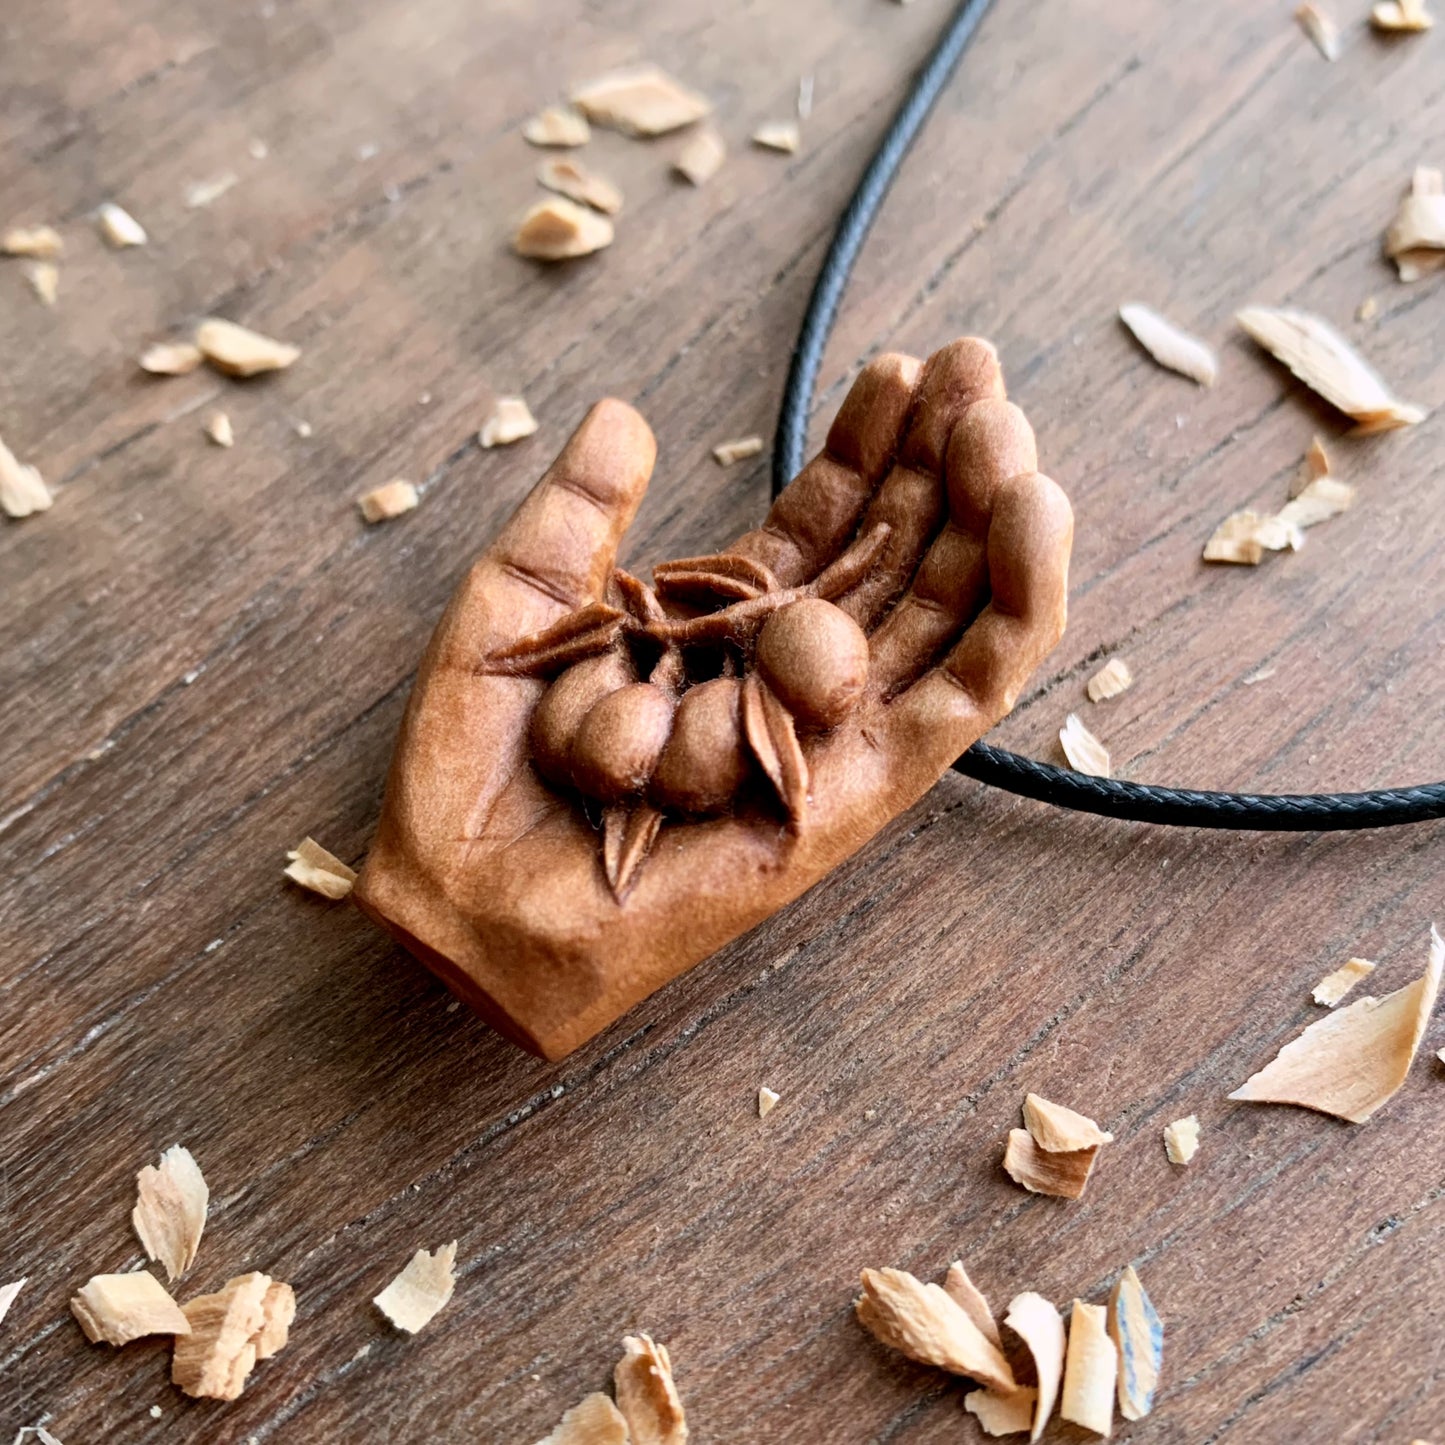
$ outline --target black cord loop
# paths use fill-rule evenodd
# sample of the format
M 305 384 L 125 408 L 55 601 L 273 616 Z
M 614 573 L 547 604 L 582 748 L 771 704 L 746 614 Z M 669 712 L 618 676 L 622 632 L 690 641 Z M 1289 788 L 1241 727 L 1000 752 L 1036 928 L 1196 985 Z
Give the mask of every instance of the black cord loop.
M 956 770 L 987 784 L 1063 808 L 1154 824 L 1240 830 L 1300 831 L 1361 829 L 1421 822 L 1445 816 L 1445 782 L 1349 794 L 1265 795 L 1173 789 L 1089 776 L 1029 759 L 979 742 L 953 764 Z M 804 465 L 809 414 L 825 349 L 856 260 L 903 160 L 987 11 L 991 0 L 965 0 L 955 12 L 884 135 L 843 212 L 811 294 L 793 353 L 776 431 L 772 459 L 772 493 L 775 498 Z

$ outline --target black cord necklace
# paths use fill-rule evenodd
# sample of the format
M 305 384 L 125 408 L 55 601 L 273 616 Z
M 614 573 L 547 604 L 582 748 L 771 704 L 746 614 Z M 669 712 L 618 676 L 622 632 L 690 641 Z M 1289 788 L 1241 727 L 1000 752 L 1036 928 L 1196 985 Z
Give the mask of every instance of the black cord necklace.
M 953 764 L 956 770 L 987 784 L 1060 807 L 1124 819 L 1167 825 L 1244 830 L 1302 831 L 1359 829 L 1421 822 L 1445 816 L 1445 782 L 1361 793 L 1270 795 L 1172 789 L 1090 776 L 1043 763 L 978 742 Z M 964 0 L 944 31 L 882 139 L 844 211 L 814 285 L 793 353 L 773 448 L 772 492 L 775 497 L 804 465 L 808 416 L 826 344 L 857 257 L 907 152 L 975 32 L 991 0 Z

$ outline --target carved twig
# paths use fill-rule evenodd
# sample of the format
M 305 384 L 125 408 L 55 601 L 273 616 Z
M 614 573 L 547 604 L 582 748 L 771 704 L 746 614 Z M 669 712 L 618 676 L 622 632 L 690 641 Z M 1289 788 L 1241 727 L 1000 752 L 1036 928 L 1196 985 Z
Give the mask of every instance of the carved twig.
M 603 821 L 603 858 L 605 874 L 617 902 L 622 903 L 635 884 L 642 866 L 648 856 L 662 824 L 663 814 L 646 804 L 634 808 L 612 807 L 605 811 Z
M 622 611 L 605 603 L 595 602 L 566 615 L 550 627 L 529 636 L 485 660 L 479 670 L 485 673 L 548 678 L 557 675 L 578 661 L 605 651 L 616 643 L 626 616 Z
M 827 568 L 805 589 L 809 595 L 831 600 L 845 593 L 862 580 L 877 559 L 892 530 L 887 523 L 878 523 L 866 534 L 860 537 L 833 563 Z
M 792 822 L 799 823 L 806 807 L 809 777 L 807 763 L 802 751 L 791 714 L 755 673 L 744 679 L 741 697 L 742 720 L 746 739 L 759 765 L 772 783 Z

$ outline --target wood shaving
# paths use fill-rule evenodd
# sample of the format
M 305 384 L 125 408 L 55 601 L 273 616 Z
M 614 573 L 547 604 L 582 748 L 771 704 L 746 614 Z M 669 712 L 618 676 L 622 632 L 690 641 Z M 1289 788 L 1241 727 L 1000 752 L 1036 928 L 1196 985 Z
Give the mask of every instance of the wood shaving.
M 1295 18 L 1321 55 L 1328 61 L 1333 62 L 1339 57 L 1339 32 L 1335 23 L 1329 16 L 1307 0 L 1296 9 Z
M 290 367 L 302 354 L 298 347 L 268 337 L 227 320 L 212 318 L 201 323 L 195 334 L 195 343 L 209 363 L 218 370 L 232 376 L 245 377 Z
M 63 239 L 59 232 L 47 225 L 31 227 L 10 227 L 0 234 L 0 252 L 8 256 L 38 259 L 54 259 L 63 253 L 64 245 Z
M 1010 1394 L 1000 1394 L 978 1389 L 964 1395 L 964 1409 L 977 1418 L 981 1429 L 988 1435 L 995 1437 L 1016 1433 L 1026 1433 L 1030 1431 L 1038 1395 L 1037 1388 L 1023 1387 Z
M 1308 529 L 1351 509 L 1356 499 L 1356 490 L 1352 485 L 1324 475 L 1311 481 L 1277 513 L 1277 520 L 1289 528 Z
M 1120 308 L 1119 317 L 1147 352 L 1163 367 L 1189 378 L 1206 387 L 1212 387 L 1217 379 L 1218 363 L 1216 355 L 1208 345 L 1142 303 L 1129 303 Z
M 1428 414 L 1423 408 L 1399 400 L 1375 371 L 1342 336 L 1320 318 L 1305 312 L 1254 307 L 1239 312 L 1236 318 L 1242 329 L 1311 389 L 1358 423 L 1357 432 L 1368 433 L 1417 424 Z
M 611 182 L 568 159 L 554 158 L 543 161 L 538 171 L 538 180 L 541 185 L 571 199 L 607 214 L 615 214 L 621 210 L 624 198 L 619 188 Z
M 985 1297 L 970 1279 L 961 1261 L 955 1261 L 949 1267 L 942 1287 L 947 1294 L 962 1308 L 982 1334 L 996 1346 L 1002 1349 L 1002 1342 L 996 1322 Z
M 1010 1393 L 1017 1387 L 1012 1371 L 997 1345 L 988 1339 L 959 1304 L 937 1284 L 924 1284 L 910 1274 L 895 1268 L 862 1270 L 863 1293 L 854 1307 L 860 1323 L 885 1345 L 920 1363 L 932 1365 L 976 1380 L 997 1392 Z
M 796 113 L 799 120 L 804 121 L 810 118 L 813 109 L 814 87 L 814 76 L 811 72 L 800 77 L 798 87 L 796 106 Z
M 682 1404 L 674 1381 L 669 1353 L 664 1345 L 657 1343 L 647 1333 L 623 1338 L 624 1355 L 613 1371 L 618 1409 L 626 1421 L 632 1445 L 683 1445 L 689 1433 Z
M 253 1338 L 258 1361 L 270 1358 L 288 1343 L 289 1330 L 296 1314 L 296 1300 L 293 1288 L 289 1283 L 271 1281 L 262 1300 L 262 1326 Z
M 1445 267 L 1445 179 L 1439 169 L 1421 166 L 1415 170 L 1410 188 L 1385 236 L 1385 255 L 1395 261 L 1401 282 L 1412 282 Z
M 30 1427 L 22 1427 L 17 1433 L 13 1445 L 23 1445 L 24 1438 L 29 1435 L 33 1435 L 38 1445 L 64 1445 L 61 1441 L 44 1427 L 40 1426 L 32 1426 Z
M 1128 1265 L 1117 1282 L 1111 1295 L 1109 1310 L 1109 1331 L 1116 1347 L 1118 1362 L 1116 1387 L 1119 1410 L 1126 1420 L 1136 1421 L 1148 1415 L 1152 1409 L 1161 1373 L 1164 1335 L 1162 1323 L 1134 1268 Z
M 536 1445 L 630 1445 L 628 1423 L 608 1395 L 598 1392 L 589 1395 L 565 1413 L 557 1426 L 546 1436 L 538 1441 Z
M 194 1262 L 207 1218 L 209 1190 L 198 1164 L 189 1151 L 178 1144 L 162 1152 L 159 1167 L 147 1165 L 137 1173 L 137 1201 L 130 1218 L 149 1260 L 161 1263 L 172 1282 L 186 1272 Z
M 288 851 L 288 864 L 284 871 L 284 875 L 301 886 L 333 900 L 345 898 L 351 891 L 357 877 L 356 872 L 308 836 L 295 849 Z
M 434 1252 L 419 1249 L 405 1267 L 373 1301 L 395 1327 L 413 1335 L 426 1325 L 451 1299 L 455 1284 L 454 1265 L 458 1241 L 454 1241 Z
M 510 445 L 535 433 L 539 425 L 522 397 L 499 397 L 495 402 L 491 415 L 484 421 L 478 435 L 480 446 L 488 449 L 504 445 Z
M 1338 1004 L 1357 984 L 1372 973 L 1376 966 L 1373 962 L 1358 958 L 1350 958 L 1345 963 L 1322 978 L 1312 991 L 1312 998 L 1316 1004 L 1331 1008 Z
M 1196 1114 L 1172 1122 L 1165 1127 L 1164 1139 L 1167 1156 L 1172 1164 L 1183 1166 L 1188 1165 L 1198 1150 L 1201 1128 Z
M 1096 703 L 1119 696 L 1131 687 L 1134 679 L 1130 668 L 1124 660 L 1116 657 L 1111 659 L 1087 681 L 1086 690 L 1089 700 Z
M 154 1276 L 143 1270 L 132 1273 L 96 1275 L 70 1300 L 70 1308 L 86 1337 L 92 1343 L 104 1342 L 118 1347 L 150 1335 L 189 1335 L 192 1327 L 182 1309 Z
M 207 207 L 239 183 L 239 177 L 235 172 L 229 171 L 214 177 L 189 184 L 186 188 L 184 197 L 186 208 L 197 209 Z
M 795 120 L 765 122 L 756 129 L 751 138 L 753 143 L 758 147 L 786 154 L 797 153 L 801 143 L 800 127 Z
M 1297 550 L 1304 543 L 1299 527 L 1277 517 L 1249 510 L 1244 510 L 1230 515 L 1215 530 L 1206 543 L 1202 555 L 1205 561 L 1258 566 L 1266 551 Z
M 1244 686 L 1252 686 L 1260 682 L 1268 680 L 1276 675 L 1277 668 L 1270 666 L 1258 669 L 1241 680 Z
M 392 519 L 416 508 L 419 502 L 419 495 L 415 486 L 405 479 L 395 479 L 362 495 L 358 500 L 358 505 L 365 521 L 370 524 Z
M 1273 1062 L 1228 1096 L 1231 1100 L 1291 1104 L 1329 1114 L 1354 1123 L 1364 1122 L 1395 1094 L 1404 1081 L 1424 1033 L 1439 990 L 1445 959 L 1445 942 L 1432 925 L 1430 956 L 1425 975 L 1379 1000 L 1368 995 L 1314 1023 L 1282 1049 Z
M 1322 440 L 1319 436 L 1314 436 L 1306 452 L 1305 459 L 1306 476 L 1309 482 L 1330 475 L 1332 470 L 1330 458 Z
M 702 186 L 716 174 L 726 158 L 726 147 L 720 135 L 711 126 L 701 128 L 687 140 L 673 162 L 673 169 L 695 186 Z
M 1029 1291 L 1020 1294 L 1012 1300 L 1005 1316 L 1005 1324 L 1022 1338 L 1032 1358 L 1038 1383 L 1038 1394 L 1030 1440 L 1037 1442 L 1047 1424 L 1057 1399 L 1065 1362 L 1065 1329 L 1061 1314 L 1050 1302 L 1037 1293 Z
M 233 1400 L 240 1396 L 250 1373 L 258 1360 L 270 1357 L 285 1344 L 296 1304 L 290 1285 L 279 1284 L 263 1273 L 254 1272 L 229 1280 L 220 1291 L 192 1298 L 183 1308 L 191 1329 L 189 1335 L 176 1341 L 171 1370 L 172 1382 L 190 1397 Z
M 23 1277 L 18 1280 L 0 1286 L 0 1323 L 3 1321 L 21 1290 L 27 1282 L 28 1277 Z
M 1041 1149 L 1027 1130 L 1015 1128 L 1010 1131 L 1002 1166 L 1014 1181 L 1031 1192 L 1061 1198 L 1076 1199 L 1082 1196 L 1094 1163 L 1097 1147 L 1067 1152 L 1052 1152 Z
M 1386 32 L 1426 32 L 1434 26 L 1434 18 L 1428 13 L 1424 0 L 1381 0 L 1371 10 L 1371 23 L 1376 29 Z
M 766 1118 L 780 1100 L 780 1095 L 770 1088 L 764 1086 L 759 1089 L 757 1101 L 758 1118 Z
M 1096 1122 L 1069 1108 L 1052 1103 L 1030 1092 L 1024 1099 L 1023 1114 L 1026 1128 L 1040 1148 L 1050 1153 L 1064 1153 L 1096 1147 L 1113 1141 L 1114 1135 L 1100 1129 Z
M 524 216 L 513 239 L 514 251 L 526 258 L 553 261 L 575 258 L 591 254 L 611 244 L 615 233 L 611 222 L 604 217 L 565 198 L 549 198 L 532 207 Z
M 590 139 L 590 127 L 585 116 L 570 108 L 553 106 L 544 109 L 524 124 L 522 131 L 524 139 L 531 144 L 541 147 L 573 148 L 585 145 Z
M 204 357 L 199 347 L 189 342 L 161 342 L 150 345 L 137 360 L 140 367 L 149 373 L 159 375 L 185 375 L 195 370 L 203 363 Z
M 710 112 L 712 106 L 705 98 L 686 88 L 655 66 L 646 65 L 605 74 L 573 91 L 570 100 L 593 123 L 617 129 L 634 136 L 649 137 L 664 134 L 695 122 Z
M 146 245 L 148 241 L 148 235 L 138 221 L 120 206 L 112 202 L 102 203 L 97 213 L 97 223 L 103 238 L 114 250 Z
M 1059 738 L 1065 757 L 1072 768 L 1078 772 L 1106 778 L 1111 776 L 1111 759 L 1107 749 L 1082 723 L 1076 714 L 1069 713 L 1065 725 L 1060 731 Z
M 1366 297 L 1359 305 L 1355 313 L 1357 321 L 1366 322 L 1374 320 L 1379 313 L 1379 304 L 1376 298 L 1372 295 Z
M 23 269 L 24 276 L 37 298 L 47 307 L 53 306 L 58 296 L 60 274 L 58 266 L 52 261 L 41 260 L 27 263 Z
M 234 447 L 234 431 L 229 417 L 226 413 L 218 411 L 212 414 L 207 421 L 205 428 L 206 435 L 215 444 L 224 448 Z
M 0 509 L 12 518 L 21 519 L 50 508 L 53 498 L 38 469 L 21 463 L 0 439 Z
M 1117 1375 L 1117 1349 L 1107 1330 L 1105 1307 L 1087 1304 L 1075 1298 L 1070 1323 L 1061 1404 L 1061 1417 L 1101 1436 L 1111 1434 Z
M 726 467 L 760 454 L 765 446 L 761 436 L 753 435 L 721 443 L 713 447 L 712 454 L 715 460 L 722 466 Z

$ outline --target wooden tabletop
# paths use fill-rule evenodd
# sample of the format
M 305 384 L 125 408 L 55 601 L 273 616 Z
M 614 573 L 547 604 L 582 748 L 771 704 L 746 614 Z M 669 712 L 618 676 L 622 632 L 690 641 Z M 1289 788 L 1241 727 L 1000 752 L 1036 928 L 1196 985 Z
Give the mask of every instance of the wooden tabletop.
M 942 0 L 532 5 L 450 0 L 69 0 L 4 7 L 0 223 L 51 222 L 67 239 L 54 309 L 35 300 L 16 261 L 0 262 L 0 436 L 55 485 L 51 512 L 0 526 L 0 851 L 0 1279 L 30 1278 L 0 1330 L 0 1437 L 41 1422 L 64 1441 L 534 1441 L 608 1376 L 628 1330 L 667 1342 L 698 1442 L 969 1441 L 963 1383 L 885 1352 L 852 1318 L 859 1268 L 895 1264 L 933 1280 L 958 1256 L 1000 1309 L 1019 1290 L 1097 1302 L 1132 1261 L 1167 1324 L 1164 1390 L 1154 1416 L 1117 1434 L 1148 1442 L 1399 1442 L 1445 1430 L 1445 1202 L 1438 1022 L 1399 1095 L 1364 1126 L 1224 1097 L 1316 1017 L 1310 986 L 1351 953 L 1378 960 L 1377 994 L 1418 977 L 1441 900 L 1439 825 L 1340 837 L 1179 832 L 1065 814 L 951 777 L 811 894 L 552 1066 L 505 1045 L 357 913 L 283 883 L 285 851 L 308 833 L 352 863 L 364 857 L 415 663 L 451 588 L 598 395 L 632 400 L 658 433 L 660 467 L 624 553 L 630 566 L 719 547 L 764 511 L 768 456 L 721 470 L 710 446 L 773 425 L 794 331 L 838 210 L 948 10 Z M 1366 0 L 1326 0 L 1344 26 L 1341 58 L 1327 65 L 1279 2 L 999 1 L 904 170 L 864 256 L 827 356 L 813 438 L 867 357 L 987 334 L 1078 516 L 1069 633 L 994 740 L 1054 760 L 1064 715 L 1079 710 L 1132 779 L 1303 792 L 1445 777 L 1439 423 L 1364 441 L 1241 336 L 1231 317 L 1246 302 L 1302 306 L 1335 321 L 1409 400 L 1445 403 L 1445 277 L 1400 285 L 1379 244 L 1414 165 L 1445 162 L 1444 33 L 1386 41 L 1366 28 Z M 195 1153 L 213 1190 L 210 1223 L 182 1299 L 253 1268 L 293 1282 L 301 1304 L 290 1344 L 231 1405 L 189 1402 L 170 1387 L 163 1345 L 87 1346 L 66 1305 L 89 1275 L 143 1262 L 128 1220 L 136 1170 L 177 1141 Z M 579 79 L 649 58 L 712 98 L 731 156 L 699 190 L 668 173 L 678 143 L 598 133 L 581 156 L 627 194 L 610 250 L 553 270 L 509 254 L 510 227 L 537 194 L 523 122 Z M 1316 432 L 1360 494 L 1357 508 L 1256 569 L 1205 566 L 1201 544 L 1228 512 L 1279 507 Z M 1079 1203 L 1028 1196 L 1000 1172 L 1002 1143 L 1030 1089 L 1094 1115 L 1116 1135 Z M 291 371 L 255 381 L 141 375 L 139 349 L 217 313 L 303 347 Z M 368 1302 L 417 1248 L 459 1240 L 456 1298 L 422 1335 L 396 1335 Z M 1127 300 L 1147 300 L 1220 346 L 1221 379 L 1208 391 L 1152 366 L 1115 318 Z M 542 429 L 514 448 L 480 451 L 474 436 L 496 393 L 524 393 Z M 423 487 L 418 511 L 367 529 L 355 498 L 395 476 Z M 816 97 L 794 157 L 749 147 L 756 125 L 791 116 L 802 75 Z M 90 216 L 114 198 L 150 230 L 147 248 L 107 251 Z M 1138 679 L 1116 702 L 1087 704 L 1084 679 L 1119 652 Z M 1196 1162 L 1170 1166 L 1162 1126 L 1194 1112 L 1204 1127 Z M 206 207 L 187 208 L 186 187 L 233 172 L 236 184 Z M 216 408 L 235 424 L 231 451 L 203 435 Z M 766 1123 L 755 1110 L 761 1084 L 782 1095 Z

